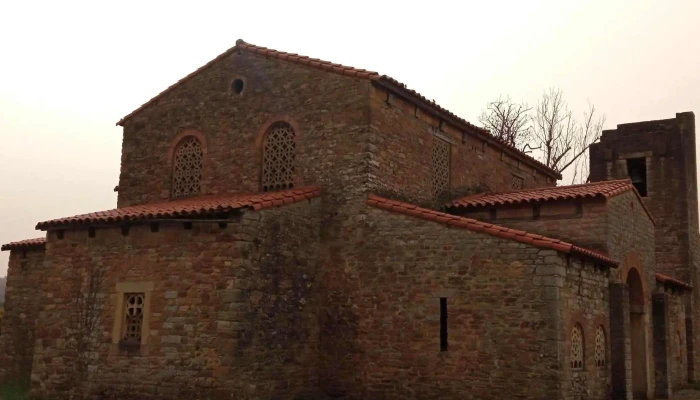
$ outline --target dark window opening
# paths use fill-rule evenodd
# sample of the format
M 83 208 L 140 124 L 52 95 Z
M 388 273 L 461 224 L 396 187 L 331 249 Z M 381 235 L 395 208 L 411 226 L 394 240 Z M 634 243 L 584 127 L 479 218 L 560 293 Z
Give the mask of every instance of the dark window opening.
M 447 298 L 440 298 L 440 351 L 444 352 L 448 350 L 448 342 L 447 319 Z
M 628 174 L 634 186 L 642 197 L 647 197 L 647 183 L 646 160 L 645 158 L 636 158 L 634 159 L 627 159 L 627 166 Z
M 243 90 L 244 86 L 244 83 L 242 79 L 235 79 L 232 86 L 235 94 L 241 94 Z

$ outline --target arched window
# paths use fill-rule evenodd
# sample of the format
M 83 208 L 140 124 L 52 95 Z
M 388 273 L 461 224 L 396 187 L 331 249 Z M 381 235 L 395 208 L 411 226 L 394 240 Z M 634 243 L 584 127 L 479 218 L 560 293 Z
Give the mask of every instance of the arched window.
M 595 344 L 595 359 L 597 367 L 605 367 L 606 363 L 606 339 L 605 332 L 603 326 L 599 326 L 596 331 Z
M 263 148 L 261 184 L 262 192 L 290 189 L 294 186 L 296 145 L 295 140 L 295 133 L 291 125 L 283 122 L 278 122 L 271 126 L 265 136 Z
M 203 153 L 201 144 L 195 136 L 185 136 L 178 144 L 174 152 L 173 159 L 172 185 L 171 190 L 171 198 L 182 198 L 200 194 L 203 157 Z
M 581 325 L 577 324 L 573 327 L 571 334 L 571 342 L 570 346 L 571 358 L 571 369 L 582 369 L 584 364 L 583 365 L 584 357 L 584 342 L 583 331 Z

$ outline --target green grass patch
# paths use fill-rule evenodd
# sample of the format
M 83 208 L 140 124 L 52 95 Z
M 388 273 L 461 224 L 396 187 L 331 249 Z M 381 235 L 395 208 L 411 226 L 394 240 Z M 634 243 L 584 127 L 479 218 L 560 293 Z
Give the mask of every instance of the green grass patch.
M 11 382 L 1 385 L 0 386 L 0 400 L 25 400 L 29 399 L 29 380 L 21 380 L 19 381 Z

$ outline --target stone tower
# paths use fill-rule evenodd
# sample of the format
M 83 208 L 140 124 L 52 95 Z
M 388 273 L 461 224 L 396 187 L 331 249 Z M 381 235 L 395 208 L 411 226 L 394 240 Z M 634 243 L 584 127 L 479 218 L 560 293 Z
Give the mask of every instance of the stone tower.
M 653 216 L 656 226 L 656 271 L 695 284 L 696 280 L 691 268 L 694 250 L 691 244 L 698 232 L 698 213 L 694 116 L 692 112 L 675 114 L 677 118 L 617 125 L 617 129 L 604 131 L 600 142 L 591 146 L 590 155 L 591 181 L 631 178 Z
M 693 311 L 687 314 L 687 337 L 693 337 L 692 331 L 699 331 L 700 313 L 700 254 L 698 250 L 698 212 L 695 135 L 695 121 L 693 112 L 684 112 L 671 119 L 631 123 L 618 125 L 616 129 L 603 131 L 601 141 L 590 147 L 590 180 L 595 181 L 630 178 L 641 195 L 655 222 L 656 262 L 655 271 L 692 284 L 694 288 L 690 306 Z M 697 352 L 693 351 L 700 343 L 696 340 L 687 342 L 690 358 L 689 372 L 692 376 L 700 363 Z

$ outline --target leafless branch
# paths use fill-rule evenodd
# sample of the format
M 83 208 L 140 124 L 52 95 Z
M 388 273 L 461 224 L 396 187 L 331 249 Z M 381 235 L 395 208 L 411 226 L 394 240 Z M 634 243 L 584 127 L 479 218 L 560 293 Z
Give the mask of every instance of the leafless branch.
M 531 109 L 526 103 L 516 103 L 512 101 L 510 97 L 499 96 L 499 98 L 488 103 L 486 110 L 483 110 L 479 118 L 480 123 L 500 140 L 526 152 L 530 152 L 532 148 L 529 147 L 530 135 L 530 131 L 528 115 Z

